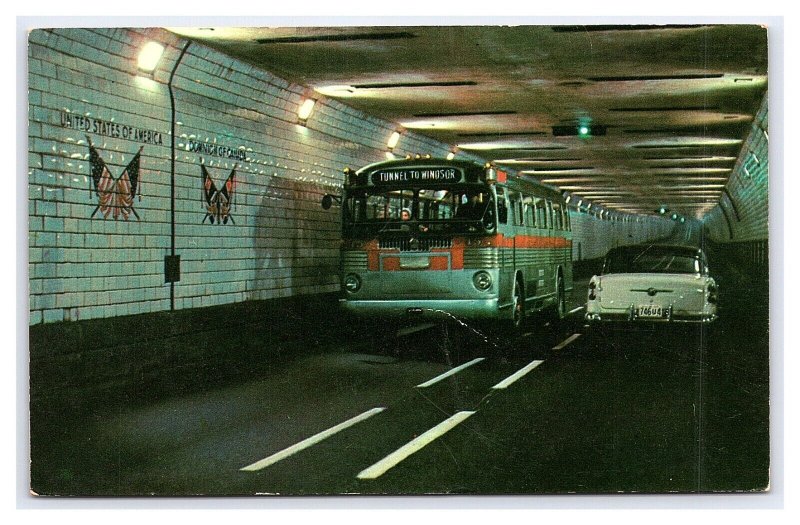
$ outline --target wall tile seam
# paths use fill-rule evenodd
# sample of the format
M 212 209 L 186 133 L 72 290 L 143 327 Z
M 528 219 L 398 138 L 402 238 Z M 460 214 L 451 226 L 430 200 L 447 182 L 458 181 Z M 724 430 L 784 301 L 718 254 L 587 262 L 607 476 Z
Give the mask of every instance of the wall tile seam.
M 224 104 L 242 111 L 256 112 L 263 113 L 256 108 L 272 109 L 274 115 L 287 114 L 296 114 L 296 111 L 291 111 L 284 106 L 286 104 L 276 103 L 276 97 L 265 94 L 258 98 L 251 98 L 243 96 L 240 92 L 227 91 L 220 88 L 211 86 L 194 81 L 175 84 L 176 94 L 180 92 L 183 97 L 200 97 L 210 100 L 215 101 L 217 105 Z M 271 96 L 273 101 L 267 102 Z M 176 102 L 178 98 L 176 95 Z
M 94 62 L 85 55 L 62 53 L 58 49 L 31 47 L 28 53 L 29 57 L 37 58 L 44 63 L 50 64 L 56 67 L 55 76 L 47 75 L 47 70 L 42 72 L 49 80 L 60 80 L 57 68 L 61 68 L 78 78 L 92 77 L 100 80 L 95 83 L 110 82 L 130 85 L 133 78 L 139 76 L 135 66 L 123 67 L 116 67 L 111 63 L 99 68 L 92 69 L 92 66 L 97 66 L 97 62 Z M 122 76 L 130 77 L 126 83 L 121 80 Z M 120 58 L 119 62 L 129 64 L 128 60 Z M 53 61 L 52 56 L 58 56 L 58 62 Z M 94 71 L 93 75 L 86 73 L 86 71 Z
M 42 67 L 37 71 L 29 72 L 29 78 L 37 82 L 28 84 L 38 88 L 38 83 L 45 84 L 64 84 L 85 90 L 94 89 L 101 93 L 108 94 L 114 94 L 113 86 L 128 87 L 132 85 L 131 80 L 141 76 L 134 74 L 127 70 L 121 70 L 106 66 L 100 66 L 88 60 L 80 60 L 87 67 L 96 66 L 92 69 L 81 69 L 79 64 L 74 68 L 67 64 L 59 62 L 47 61 L 44 57 L 35 59 L 48 67 Z M 167 87 L 155 80 L 155 85 Z
M 120 101 L 115 105 L 103 105 L 95 102 L 91 107 L 95 110 L 90 112 L 73 110 L 67 112 L 85 117 L 87 113 L 93 113 L 89 117 L 98 120 L 109 121 L 113 118 L 113 122 L 119 124 L 139 121 L 143 123 L 134 127 L 156 129 L 158 125 L 166 125 L 167 131 L 160 131 L 167 136 L 170 122 L 168 117 L 160 119 L 149 113 L 147 117 L 139 113 L 133 113 L 129 112 L 131 100 L 140 103 L 134 99 L 115 95 L 110 96 Z M 37 109 L 52 114 L 58 114 L 59 118 L 58 123 L 47 120 L 39 120 L 35 111 L 31 119 L 32 122 L 61 129 L 72 129 L 60 125 L 60 116 L 67 107 L 54 107 L 43 103 L 42 105 L 31 105 L 31 109 Z M 48 98 L 61 98 L 82 105 L 89 104 L 82 99 L 73 97 L 65 93 L 48 92 Z M 98 109 L 117 113 L 129 117 L 123 120 L 116 117 L 97 116 Z M 152 109 L 155 105 L 142 103 L 141 106 Z M 169 112 L 169 108 L 163 108 L 166 116 Z M 106 141 L 113 138 L 102 135 Z
M 343 133 L 338 134 L 318 128 L 312 125 L 313 121 L 310 121 L 305 127 L 309 130 L 327 137 L 331 137 L 342 140 L 348 140 L 352 142 L 354 139 L 361 138 L 374 143 L 363 142 L 356 142 L 356 144 L 362 145 L 372 149 L 386 149 L 384 145 L 376 139 L 374 133 L 371 134 L 366 132 L 361 136 L 354 135 L 348 130 L 339 130 Z M 286 118 L 277 117 L 265 114 L 265 119 L 272 119 L 283 125 L 286 132 L 296 132 L 294 128 L 297 124 L 297 119 L 293 116 Z M 262 120 L 253 120 L 253 127 L 250 131 L 254 133 L 259 132 L 263 136 L 262 126 L 266 123 Z M 282 139 L 286 142 L 290 142 L 294 145 L 297 142 L 285 140 L 286 133 L 274 136 L 274 139 Z M 184 110 L 180 110 L 184 114 L 192 114 Z M 244 120 L 249 120 L 245 117 L 241 117 L 235 116 Z M 214 130 L 204 130 L 209 134 Z M 206 100 L 213 100 L 206 97 L 202 97 Z M 192 115 L 200 119 L 200 115 Z M 391 132 L 387 132 L 386 134 L 387 138 Z
M 297 143 L 286 139 L 287 133 L 296 133 L 295 124 L 286 120 L 276 119 L 278 123 L 283 124 L 285 133 L 273 134 L 269 133 L 265 134 L 262 129 L 260 136 L 265 137 L 270 141 L 262 144 L 272 146 L 276 141 L 294 146 L 289 150 L 293 150 L 300 154 L 305 154 L 306 150 L 315 149 L 315 146 L 309 145 L 302 145 L 297 149 Z M 305 127 L 311 132 L 317 133 L 323 136 L 322 138 L 332 138 L 340 140 L 346 139 L 351 142 L 359 138 L 351 134 L 347 134 L 341 137 L 337 135 L 311 127 Z M 354 142 L 355 144 L 369 148 L 372 150 L 385 150 L 383 145 Z M 258 128 L 261 130 L 265 122 L 259 122 Z M 374 141 L 374 136 L 369 137 Z M 335 154 L 335 149 L 330 151 Z
M 236 76 L 258 84 L 263 84 L 275 90 L 286 91 L 288 82 L 267 71 L 248 64 L 238 59 L 213 50 L 194 40 L 181 67 L 185 65 L 188 69 L 214 77 L 219 68 L 224 68 L 230 71 L 228 80 L 237 84 L 246 85 L 248 82 L 236 80 Z M 197 49 L 203 49 L 208 52 L 202 56 L 197 54 Z M 203 64 L 211 64 L 209 68 L 202 68 Z
M 264 80 L 252 77 L 236 78 L 240 75 L 234 75 L 225 82 L 219 82 L 222 77 L 215 72 L 198 65 L 198 61 L 191 62 L 191 57 L 185 57 L 178 70 L 175 79 L 223 90 L 235 96 L 241 96 L 258 102 L 266 96 L 287 102 L 295 103 L 297 98 L 302 96 L 302 93 L 292 92 Z M 241 89 L 223 89 L 231 85 Z M 254 84 L 265 87 L 253 87 Z
M 118 56 L 130 58 L 134 58 L 137 54 L 136 50 L 130 44 L 117 39 L 113 39 L 109 35 L 90 27 L 84 28 L 50 28 L 51 32 L 58 35 L 64 39 L 95 50 L 101 52 Z M 110 45 L 114 42 L 121 44 L 125 48 L 133 50 L 130 54 L 125 54 L 115 53 L 109 50 L 110 47 L 118 47 Z

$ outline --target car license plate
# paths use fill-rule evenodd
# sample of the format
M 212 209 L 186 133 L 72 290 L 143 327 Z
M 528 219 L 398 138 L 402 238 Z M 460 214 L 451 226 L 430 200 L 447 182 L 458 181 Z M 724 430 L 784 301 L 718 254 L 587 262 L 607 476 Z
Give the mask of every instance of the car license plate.
M 656 305 L 640 305 L 638 308 L 638 317 L 645 318 L 659 318 L 663 317 L 663 307 Z

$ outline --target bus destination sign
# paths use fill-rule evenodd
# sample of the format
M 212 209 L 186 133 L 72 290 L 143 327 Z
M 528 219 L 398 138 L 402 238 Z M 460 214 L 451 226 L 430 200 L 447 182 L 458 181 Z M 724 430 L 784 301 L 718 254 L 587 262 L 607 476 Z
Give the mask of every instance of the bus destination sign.
M 446 183 L 461 182 L 463 175 L 462 171 L 458 169 L 450 167 L 442 167 L 440 168 L 409 168 L 386 170 L 381 170 L 372 174 L 371 179 L 372 183 L 376 185 L 402 183 Z

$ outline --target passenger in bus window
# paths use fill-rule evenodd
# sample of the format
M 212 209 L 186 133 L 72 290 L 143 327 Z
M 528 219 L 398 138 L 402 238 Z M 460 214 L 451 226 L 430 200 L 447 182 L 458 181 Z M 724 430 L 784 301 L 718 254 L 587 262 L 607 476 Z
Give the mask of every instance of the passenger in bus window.
M 404 207 L 401 211 L 401 220 L 404 221 L 409 221 L 411 218 L 411 213 L 409 209 Z

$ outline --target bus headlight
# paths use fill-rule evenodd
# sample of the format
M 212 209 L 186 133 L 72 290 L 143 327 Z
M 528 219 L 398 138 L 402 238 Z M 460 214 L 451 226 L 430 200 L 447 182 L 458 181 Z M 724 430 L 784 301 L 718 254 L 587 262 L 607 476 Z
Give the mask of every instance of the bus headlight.
M 344 279 L 344 288 L 350 293 L 355 293 L 360 289 L 361 285 L 361 280 L 359 276 L 355 274 L 348 274 Z
M 491 288 L 492 284 L 492 277 L 488 272 L 484 271 L 478 271 L 473 276 L 473 284 L 475 288 L 481 291 L 485 291 Z

